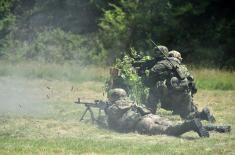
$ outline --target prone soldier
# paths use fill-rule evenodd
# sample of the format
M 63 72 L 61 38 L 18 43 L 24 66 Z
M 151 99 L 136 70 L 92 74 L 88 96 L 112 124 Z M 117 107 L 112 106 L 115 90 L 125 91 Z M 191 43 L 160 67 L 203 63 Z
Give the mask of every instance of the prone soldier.
M 190 131 L 194 131 L 201 137 L 209 137 L 209 131 L 214 130 L 220 132 L 229 132 L 231 128 L 230 126 L 213 126 L 207 127 L 203 126 L 199 119 L 196 118 L 191 120 L 186 120 L 184 123 L 176 124 L 169 120 L 158 115 L 151 114 L 148 110 L 142 107 L 137 106 L 134 102 L 128 99 L 125 90 L 118 88 L 109 91 L 108 96 L 109 102 L 110 102 L 109 106 L 104 110 L 108 118 L 108 124 L 110 128 L 116 130 L 120 132 L 127 132 L 136 131 L 141 134 L 155 135 L 160 134 L 164 134 L 174 136 L 179 136 L 185 133 Z

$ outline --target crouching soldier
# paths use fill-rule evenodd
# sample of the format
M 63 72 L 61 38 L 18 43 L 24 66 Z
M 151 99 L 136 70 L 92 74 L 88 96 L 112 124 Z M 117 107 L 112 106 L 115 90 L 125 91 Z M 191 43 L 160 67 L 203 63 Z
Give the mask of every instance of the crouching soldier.
M 107 107 L 105 111 L 108 118 L 108 124 L 110 128 L 120 132 L 134 132 L 136 131 L 141 134 L 155 135 L 160 134 L 164 134 L 174 136 L 179 136 L 185 133 L 190 131 L 194 131 L 201 137 L 209 137 L 209 133 L 205 127 L 201 123 L 199 119 L 188 120 L 183 123 L 179 124 L 175 124 L 169 120 L 160 116 L 152 114 L 146 109 L 138 106 L 132 101 L 128 99 L 125 90 L 118 88 L 109 91 L 108 96 L 109 102 L 111 103 L 109 107 Z M 230 131 L 230 126 L 225 126 L 228 128 L 223 128 L 222 132 L 226 132 Z M 211 125 L 210 130 L 215 129 Z
M 185 65 L 181 64 L 182 59 L 181 54 L 177 51 L 170 51 L 165 59 L 157 62 L 150 70 L 148 79 L 149 83 L 149 89 L 150 87 L 149 94 L 148 103 L 147 105 L 151 110 L 153 114 L 156 113 L 157 104 L 161 103 L 161 108 L 173 111 L 173 114 L 179 114 L 181 118 L 185 119 L 189 119 L 198 118 L 202 120 L 206 120 L 210 122 L 215 122 L 215 118 L 210 112 L 210 110 L 206 107 L 200 112 L 197 107 L 193 101 L 193 96 L 197 91 L 193 77 L 189 72 Z

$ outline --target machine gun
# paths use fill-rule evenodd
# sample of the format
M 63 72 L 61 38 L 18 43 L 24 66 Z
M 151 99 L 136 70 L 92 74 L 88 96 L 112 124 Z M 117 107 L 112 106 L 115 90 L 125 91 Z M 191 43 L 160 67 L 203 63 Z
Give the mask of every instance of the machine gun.
M 85 105 L 86 108 L 81 117 L 80 120 L 81 121 L 83 120 L 85 115 L 86 115 L 87 111 L 91 112 L 90 113 L 90 116 L 92 120 L 92 124 L 93 123 L 98 120 L 97 119 L 96 120 L 93 112 L 91 108 L 91 107 L 96 108 L 100 109 L 99 110 L 99 117 L 101 113 L 101 110 L 105 110 L 105 108 L 109 106 L 109 103 L 106 101 L 96 100 L 92 103 L 88 102 L 81 102 L 79 97 L 78 100 L 75 102 L 74 103 L 78 104 Z

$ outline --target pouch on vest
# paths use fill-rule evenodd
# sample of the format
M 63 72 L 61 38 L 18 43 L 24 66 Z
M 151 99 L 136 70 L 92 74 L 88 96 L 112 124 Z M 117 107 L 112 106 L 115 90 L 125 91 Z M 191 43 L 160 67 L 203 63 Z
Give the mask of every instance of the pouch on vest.
M 172 88 L 178 90 L 184 90 L 188 88 L 188 80 L 186 78 L 182 80 L 180 80 L 176 77 L 172 77 L 170 81 Z

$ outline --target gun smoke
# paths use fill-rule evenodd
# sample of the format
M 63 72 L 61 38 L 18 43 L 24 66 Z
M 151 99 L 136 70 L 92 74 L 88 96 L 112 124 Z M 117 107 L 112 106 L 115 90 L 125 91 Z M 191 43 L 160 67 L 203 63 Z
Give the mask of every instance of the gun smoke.
M 46 92 L 42 92 L 44 91 L 38 86 L 25 79 L 19 79 L 8 77 L 1 77 L 0 80 L 0 115 L 5 115 L 36 116 L 44 116 L 49 113 L 49 105 L 46 104 Z

